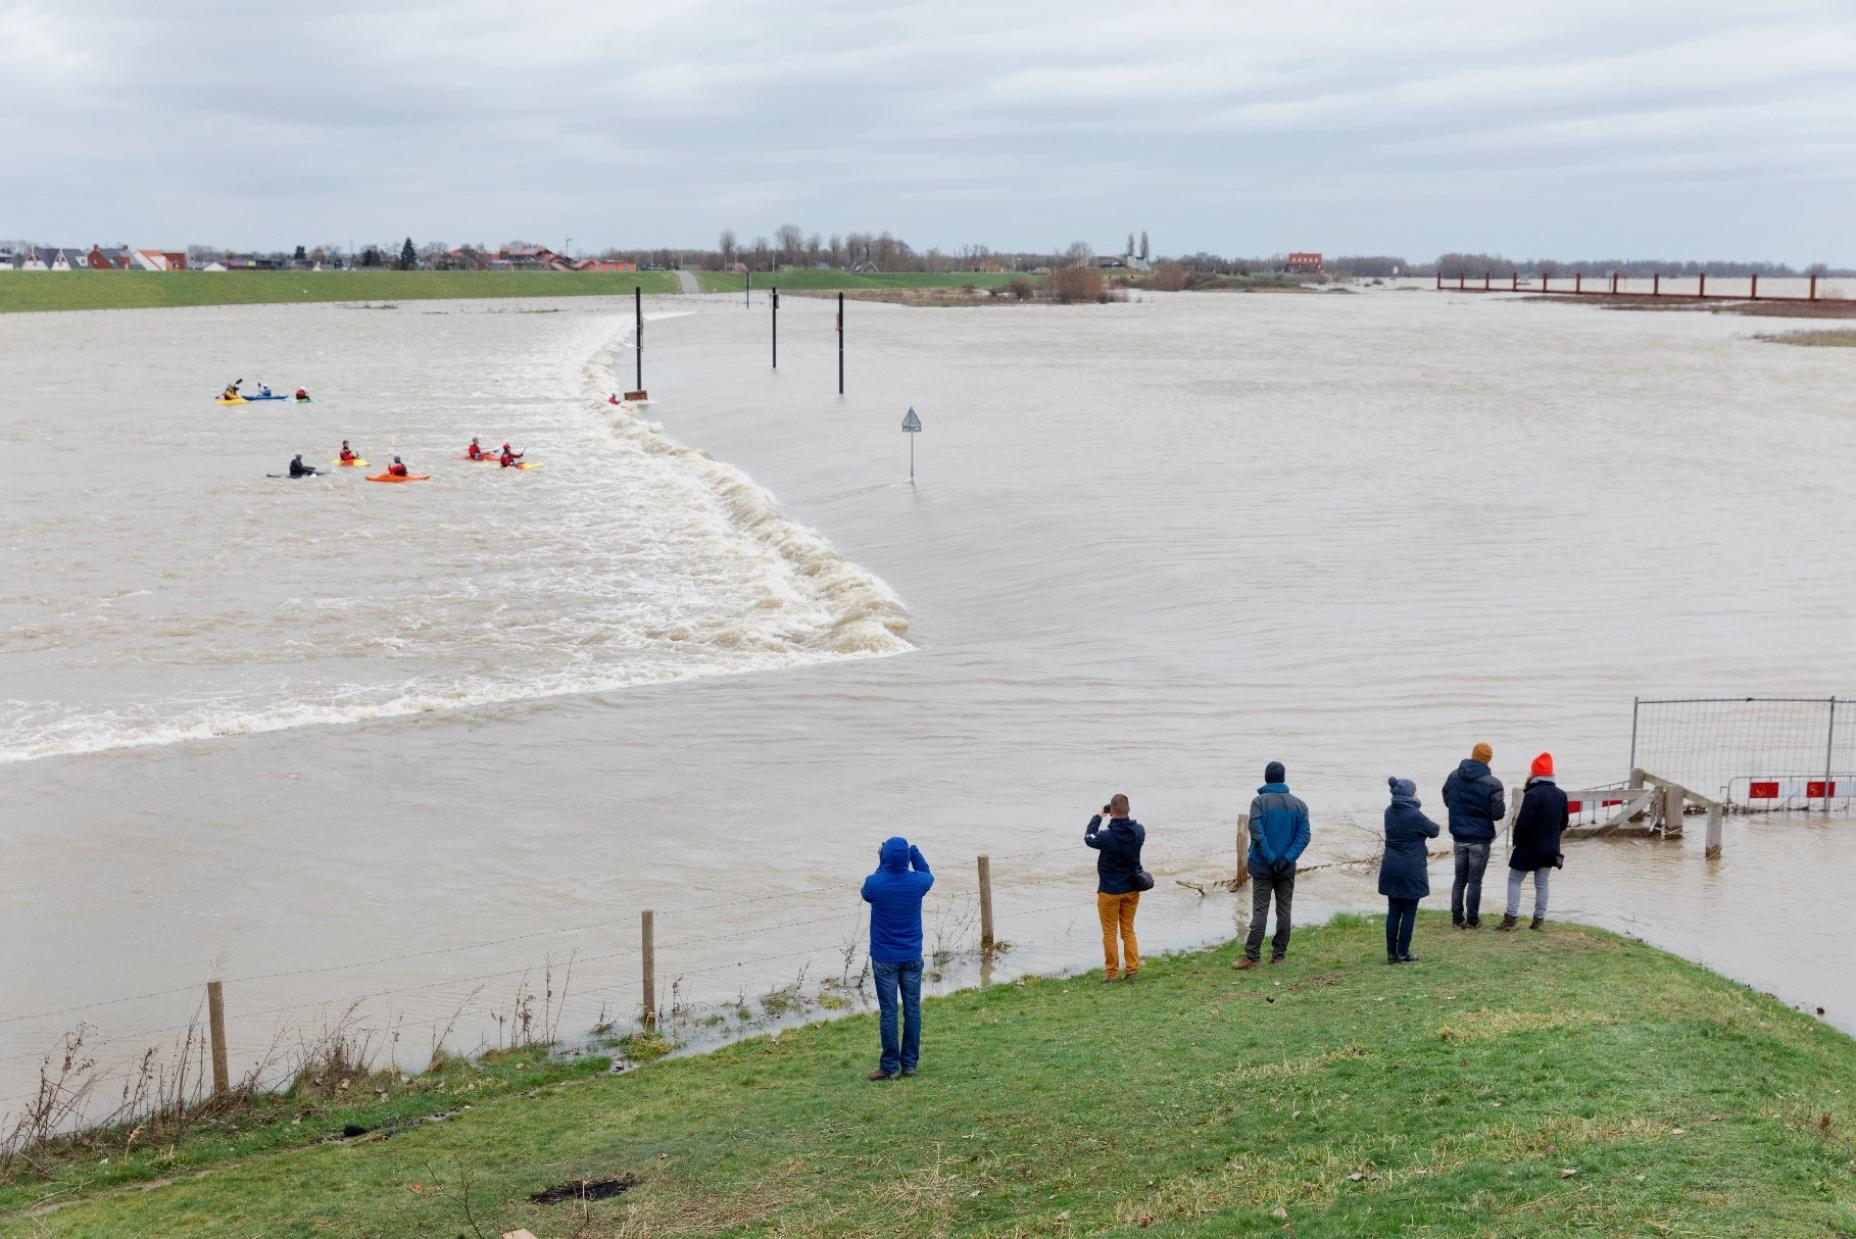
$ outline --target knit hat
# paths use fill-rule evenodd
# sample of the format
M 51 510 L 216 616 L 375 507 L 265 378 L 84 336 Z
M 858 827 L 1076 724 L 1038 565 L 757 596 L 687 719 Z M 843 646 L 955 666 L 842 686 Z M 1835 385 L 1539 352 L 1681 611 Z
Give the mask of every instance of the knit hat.
M 1530 773 L 1534 777 L 1550 778 L 1554 776 L 1554 768 L 1552 754 L 1544 751 L 1533 760 Z
M 1415 782 L 1409 779 L 1402 779 L 1394 776 L 1387 779 L 1391 794 L 1395 798 L 1414 798 L 1416 794 L 1416 787 Z
M 1271 761 L 1266 767 L 1264 778 L 1266 783 L 1283 783 L 1286 779 L 1286 771 L 1284 765 L 1279 761 Z
M 1490 745 L 1482 741 L 1473 746 L 1471 755 L 1472 759 L 1486 764 L 1492 759 L 1493 751 Z

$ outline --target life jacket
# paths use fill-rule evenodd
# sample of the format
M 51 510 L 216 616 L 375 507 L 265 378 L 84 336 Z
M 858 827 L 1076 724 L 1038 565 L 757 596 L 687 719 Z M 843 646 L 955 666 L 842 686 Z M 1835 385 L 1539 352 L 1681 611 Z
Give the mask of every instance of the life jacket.
M 470 459 L 475 460 L 481 459 L 483 455 L 482 450 L 478 444 L 474 442 L 467 448 L 467 453 Z
M 343 461 L 351 461 L 358 458 L 350 449 L 344 448 L 340 453 L 340 459 Z
M 388 469 L 389 476 L 408 476 L 408 468 L 403 464 L 391 464 Z
M 504 451 L 500 457 L 500 463 L 501 467 L 506 468 L 511 467 L 516 461 L 516 457 L 508 451 Z
M 306 389 L 298 388 L 295 394 L 297 400 L 305 400 L 309 398 L 309 396 Z

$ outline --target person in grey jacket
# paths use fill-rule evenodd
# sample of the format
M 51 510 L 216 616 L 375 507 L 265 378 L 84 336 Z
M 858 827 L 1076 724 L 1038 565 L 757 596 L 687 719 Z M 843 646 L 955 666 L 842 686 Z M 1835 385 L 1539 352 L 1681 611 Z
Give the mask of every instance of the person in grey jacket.
M 1497 825 L 1506 815 L 1503 784 L 1490 772 L 1491 746 L 1477 742 L 1470 755 L 1445 780 L 1442 791 L 1454 853 L 1454 878 L 1451 895 L 1452 926 L 1461 929 L 1480 928 L 1479 911 L 1482 883 Z

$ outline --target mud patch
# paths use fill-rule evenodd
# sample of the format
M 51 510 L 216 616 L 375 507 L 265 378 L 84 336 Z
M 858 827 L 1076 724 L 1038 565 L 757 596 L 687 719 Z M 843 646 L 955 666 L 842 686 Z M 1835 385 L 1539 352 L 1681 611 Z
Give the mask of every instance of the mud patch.
M 566 1202 L 599 1201 L 621 1195 L 644 1181 L 636 1175 L 625 1174 L 608 1178 L 584 1180 L 556 1185 L 534 1193 L 528 1198 L 531 1203 L 548 1205 Z

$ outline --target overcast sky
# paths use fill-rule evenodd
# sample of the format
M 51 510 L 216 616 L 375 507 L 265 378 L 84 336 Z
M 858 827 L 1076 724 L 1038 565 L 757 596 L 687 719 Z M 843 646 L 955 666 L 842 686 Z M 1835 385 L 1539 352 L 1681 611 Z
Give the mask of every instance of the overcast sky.
M 1093 0 L 843 0 L 475 3 L 380 0 L 271 5 L 243 0 L 0 0 L 0 237 L 73 245 L 278 247 L 401 239 L 630 246 L 711 245 L 724 227 L 748 242 L 788 221 L 820 233 L 889 229 L 916 246 L 1118 250 L 1129 231 L 1149 230 L 1156 251 L 1391 253 L 1424 260 L 1450 248 L 1565 257 L 1757 258 L 1856 264 L 1856 0 L 1233 0 L 1151 5 Z

